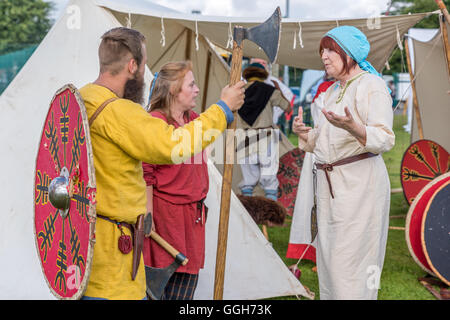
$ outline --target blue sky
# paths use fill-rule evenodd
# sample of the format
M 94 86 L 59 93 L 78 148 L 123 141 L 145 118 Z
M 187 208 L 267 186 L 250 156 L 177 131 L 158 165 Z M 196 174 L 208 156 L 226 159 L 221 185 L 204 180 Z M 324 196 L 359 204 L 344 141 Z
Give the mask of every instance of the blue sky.
M 310 19 L 334 19 L 351 18 L 370 17 L 376 15 L 380 12 L 385 12 L 388 6 L 389 0 L 289 0 L 289 17 L 309 20 Z M 265 17 L 270 15 L 277 6 L 280 6 L 283 15 L 286 15 L 286 0 L 254 0 L 250 1 L 234 0 L 154 0 L 153 2 L 185 13 L 189 13 L 193 10 L 199 10 L 205 15 L 248 17 Z M 44 0 L 55 3 L 56 8 L 53 14 L 53 18 L 57 18 L 61 13 L 69 0 Z

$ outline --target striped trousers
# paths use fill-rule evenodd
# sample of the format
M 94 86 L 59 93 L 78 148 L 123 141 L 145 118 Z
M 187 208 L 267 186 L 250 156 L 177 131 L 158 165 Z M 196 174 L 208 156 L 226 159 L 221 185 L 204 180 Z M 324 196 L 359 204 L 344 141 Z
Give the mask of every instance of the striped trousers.
M 179 273 L 175 272 L 171 277 L 168 282 L 163 296 L 161 300 L 192 300 L 197 286 L 198 280 L 198 274 Z

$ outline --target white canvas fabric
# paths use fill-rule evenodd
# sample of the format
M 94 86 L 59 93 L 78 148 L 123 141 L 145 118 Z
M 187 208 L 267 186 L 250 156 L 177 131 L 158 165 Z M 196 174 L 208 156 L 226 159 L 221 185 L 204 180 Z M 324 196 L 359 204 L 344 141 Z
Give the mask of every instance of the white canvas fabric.
M 411 38 L 414 55 L 414 72 L 416 88 L 416 92 L 423 131 L 423 139 L 429 139 L 439 144 L 448 151 L 450 150 L 450 127 L 448 122 L 450 118 L 450 73 L 447 62 L 442 34 L 440 29 L 431 40 L 424 42 Z M 411 143 L 420 140 L 420 136 L 417 124 L 417 119 L 413 107 L 411 107 L 412 114 Z M 447 23 L 447 29 L 450 30 L 450 25 Z

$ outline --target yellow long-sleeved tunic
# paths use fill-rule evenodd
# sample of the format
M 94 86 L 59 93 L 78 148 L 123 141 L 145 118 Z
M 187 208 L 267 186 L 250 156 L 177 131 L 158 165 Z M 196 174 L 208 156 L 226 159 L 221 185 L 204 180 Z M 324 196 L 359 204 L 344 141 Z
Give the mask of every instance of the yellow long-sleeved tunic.
M 93 151 L 97 190 L 97 213 L 115 220 L 134 224 L 138 216 L 146 212 L 146 187 L 143 177 L 141 161 L 156 164 L 173 164 L 172 156 L 173 150 L 181 150 L 178 139 L 171 138 L 179 136 L 180 130 L 184 130 L 194 136 L 194 130 L 198 130 L 201 121 L 202 134 L 209 130 L 223 131 L 230 120 L 228 107 L 221 101 L 213 105 L 196 120 L 177 130 L 160 119 L 151 117 L 140 105 L 125 99 L 119 99 L 109 104 L 99 115 L 90 129 L 91 140 Z M 146 290 L 144 264 L 142 257 L 136 280 L 131 280 L 132 260 L 132 253 L 126 254 L 121 253 L 118 248 L 118 239 L 121 233 L 116 224 L 97 218 L 96 227 L 96 240 L 90 277 L 85 296 L 112 299 L 144 299 Z M 105 101 L 116 96 L 113 92 L 104 87 L 93 84 L 88 84 L 79 90 L 86 106 L 88 118 L 92 116 L 96 109 Z M 183 154 L 187 159 L 194 151 L 199 151 L 214 140 L 192 139 L 190 154 Z M 124 234 L 131 234 L 127 228 L 123 228 Z

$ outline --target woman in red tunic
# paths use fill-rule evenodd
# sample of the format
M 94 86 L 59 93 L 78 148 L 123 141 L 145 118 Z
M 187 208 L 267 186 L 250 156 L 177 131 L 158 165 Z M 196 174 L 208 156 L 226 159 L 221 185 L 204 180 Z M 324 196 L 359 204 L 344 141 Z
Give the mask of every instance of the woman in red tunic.
M 169 300 L 192 300 L 197 285 L 199 270 L 204 267 L 206 209 L 202 203 L 208 193 L 209 182 L 206 156 L 206 152 L 201 152 L 189 160 L 177 165 L 156 165 L 143 163 L 144 177 L 147 185 L 148 211 L 153 212 L 153 225 L 156 232 L 170 244 L 188 257 L 189 261 L 186 266 L 180 266 L 169 281 L 162 299 Z M 195 101 L 199 91 L 192 72 L 192 65 L 190 61 L 169 63 L 163 66 L 153 81 L 150 102 L 150 114 L 176 127 L 180 127 L 198 117 L 197 113 L 192 110 L 196 105 Z M 145 265 L 158 268 L 165 268 L 173 262 L 173 258 L 163 248 L 147 237 L 144 246 L 144 257 Z

